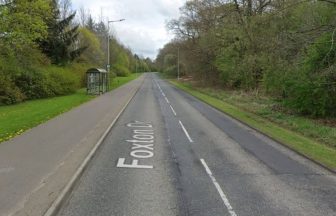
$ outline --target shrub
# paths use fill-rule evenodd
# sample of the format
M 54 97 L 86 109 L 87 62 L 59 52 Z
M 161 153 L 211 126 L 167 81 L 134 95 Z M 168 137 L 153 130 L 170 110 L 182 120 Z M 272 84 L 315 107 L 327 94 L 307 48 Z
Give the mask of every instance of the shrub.
M 170 66 L 166 68 L 165 68 L 164 72 L 167 76 L 172 77 L 177 77 L 177 66 L 175 65 L 171 66 Z
M 15 77 L 15 84 L 28 99 L 36 99 L 69 94 L 74 92 L 79 86 L 79 78 L 68 70 L 60 67 L 50 66 L 51 67 L 41 68 L 21 73 Z
M 49 90 L 56 96 L 61 95 L 65 95 L 73 93 L 80 87 L 80 78 L 73 73 L 69 68 L 62 68 L 53 66 L 48 68 L 47 68 L 45 72 L 47 77 L 47 82 Z
M 15 76 L 15 84 L 27 98 L 28 99 L 34 99 L 47 97 L 51 96 L 55 96 L 49 91 L 47 84 L 47 78 L 45 74 L 35 70 L 31 70 L 31 71 L 22 72 L 19 74 Z
M 26 98 L 25 97 L 20 90 L 14 83 L 11 79 L 10 76 L 3 74 L 5 73 L 0 72 L 0 105 L 7 105 L 17 103 L 22 101 Z
M 295 109 L 301 113 L 310 115 L 323 117 L 330 116 L 336 116 L 336 78 L 335 74 L 336 64 L 336 49 L 331 45 L 331 34 L 325 34 L 319 38 L 308 48 L 306 57 L 303 59 L 303 63 L 299 70 L 292 74 L 286 82 L 286 91 L 288 96 L 286 99 L 285 104 Z
M 287 64 L 287 62 L 280 59 L 270 57 L 268 61 L 263 63 L 262 68 L 263 66 L 263 75 L 262 82 L 263 88 L 267 94 L 271 95 L 277 99 L 282 99 L 287 96 L 285 82 L 287 79 L 287 77 L 291 75 L 292 71 L 296 71 L 294 67 Z
M 70 71 L 71 71 L 72 74 L 76 75 L 79 81 L 79 87 L 86 87 L 86 72 L 88 69 L 93 67 L 92 65 L 76 63 L 74 63 L 65 68 Z
M 19 73 L 18 70 L 17 65 L 15 61 L 13 61 L 13 58 L 7 58 L 5 59 L 3 55 L 0 54 L 0 105 L 5 105 L 12 104 L 23 101 L 25 97 L 20 90 L 15 84 L 13 77 L 13 75 Z
M 310 115 L 318 117 L 336 116 L 336 94 L 335 81 L 331 83 L 328 77 L 324 75 L 318 74 L 308 74 L 301 72 L 300 74 L 299 72 L 286 81 L 286 90 L 287 98 L 285 99 L 285 103 L 288 107 L 292 108 L 301 113 L 306 115 Z
M 117 76 L 126 77 L 130 75 L 130 71 L 128 70 L 129 69 L 121 65 L 115 65 L 114 67 L 113 65 L 112 72 L 114 72 Z

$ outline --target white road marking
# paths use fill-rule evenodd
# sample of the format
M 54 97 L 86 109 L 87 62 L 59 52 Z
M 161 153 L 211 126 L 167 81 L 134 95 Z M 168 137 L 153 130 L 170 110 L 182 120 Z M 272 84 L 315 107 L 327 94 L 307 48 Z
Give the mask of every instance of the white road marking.
M 133 121 L 135 122 L 128 123 L 126 127 L 134 128 L 133 133 L 132 140 L 127 140 L 125 141 L 132 144 L 130 155 L 133 158 L 126 163 L 126 158 L 119 158 L 116 166 L 120 168 L 124 168 L 145 169 L 153 169 L 152 165 L 139 164 L 139 159 L 145 159 L 152 158 L 154 155 L 154 133 L 153 124 L 139 121 Z M 143 164 L 143 160 L 141 161 Z
M 163 92 L 162 88 L 158 85 L 157 85 L 161 93 L 163 94 Z
M 170 103 L 167 97 L 164 97 L 167 103 L 170 104 Z
M 174 115 L 177 116 L 177 114 L 171 104 L 170 107 Z
M 172 111 L 175 116 L 177 116 L 177 114 L 174 109 L 170 104 L 170 102 L 161 88 L 157 81 L 155 81 L 156 84 L 160 91 L 162 95 L 165 99 L 168 104 L 169 104 Z
M 161 91 L 161 88 L 157 81 L 155 80 L 152 81 L 157 85 L 157 86 Z
M 179 121 L 179 123 L 181 126 L 185 134 L 191 143 L 193 143 L 193 141 L 190 136 L 188 132 L 181 121 Z
M 0 174 L 7 173 L 9 173 L 15 170 L 13 167 L 9 167 L 7 168 L 0 168 Z
M 159 89 L 163 97 L 164 97 L 168 104 L 169 103 L 170 103 L 168 99 L 167 99 L 165 94 L 160 86 L 157 82 L 158 81 L 155 81 L 157 86 Z
M 237 215 L 233 209 L 233 208 L 230 203 L 227 197 L 221 188 L 219 184 L 213 175 L 211 171 L 207 165 L 204 159 L 200 159 L 200 160 L 206 171 L 216 188 L 227 209 L 231 216 L 237 216 Z
M 135 159 L 131 161 L 133 162 L 130 164 L 125 164 L 125 160 L 127 159 L 123 158 L 119 158 L 118 160 L 117 167 L 120 168 L 127 168 L 144 169 L 153 169 L 153 166 L 151 165 L 141 165 L 139 164 L 139 160 Z

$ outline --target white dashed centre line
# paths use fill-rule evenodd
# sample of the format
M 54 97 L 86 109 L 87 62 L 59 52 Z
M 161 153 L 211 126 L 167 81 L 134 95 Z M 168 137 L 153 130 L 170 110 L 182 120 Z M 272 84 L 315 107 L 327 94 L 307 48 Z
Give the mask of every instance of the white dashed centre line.
M 190 142 L 193 143 L 193 141 L 190 136 L 188 132 L 181 121 L 179 121 L 179 123 L 181 126 L 185 134 Z
M 177 116 L 177 113 L 176 112 L 170 103 L 169 99 L 168 99 L 158 83 L 156 82 L 158 81 L 154 81 L 157 86 L 159 89 L 162 95 L 165 99 L 167 103 L 168 103 L 174 115 Z
M 167 97 L 164 97 L 167 103 L 170 104 L 170 102 Z
M 237 215 L 233 209 L 233 208 L 230 203 L 227 197 L 221 188 L 219 184 L 213 175 L 211 171 L 207 165 L 204 159 L 200 159 L 200 160 L 206 171 L 208 175 L 212 181 L 216 188 L 227 209 L 231 216 L 237 216 Z
M 170 107 L 174 115 L 177 116 L 177 114 L 171 104 Z
M 224 204 L 231 216 L 237 216 L 227 197 L 223 191 L 219 184 L 213 175 L 210 169 L 207 165 L 204 159 L 200 159 L 200 160 L 206 171 L 208 175 L 212 181 L 216 188 Z M 168 99 L 162 90 L 159 84 L 158 84 L 156 80 L 155 82 L 166 101 L 169 105 L 174 115 L 177 116 L 177 115 L 174 109 L 170 103 Z M 190 136 L 188 132 L 181 121 L 179 119 L 179 123 L 186 136 L 191 143 L 193 143 L 193 141 Z

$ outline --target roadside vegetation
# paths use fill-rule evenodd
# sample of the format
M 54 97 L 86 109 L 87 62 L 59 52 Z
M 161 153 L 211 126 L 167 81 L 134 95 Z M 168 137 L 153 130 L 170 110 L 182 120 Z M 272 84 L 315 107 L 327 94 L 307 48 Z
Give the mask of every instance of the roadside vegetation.
M 8 140 L 19 134 L 52 118 L 71 109 L 72 108 L 81 104 L 95 97 L 87 95 L 85 89 L 82 89 L 71 95 L 43 99 L 33 100 L 13 105 L 4 106 L 0 106 L 0 142 Z
M 243 92 L 229 92 L 221 90 L 208 88 L 195 87 L 186 82 L 171 81 L 175 86 L 187 92 L 208 104 L 220 110 L 241 121 L 298 152 L 333 170 L 336 170 L 336 127 L 320 124 L 320 120 L 305 118 L 300 116 L 288 114 L 272 109 L 273 104 L 271 100 L 267 98 L 260 98 L 256 99 L 250 95 L 247 95 Z
M 24 132 L 29 129 L 47 121 L 58 115 L 68 111 L 96 97 L 94 96 L 86 94 L 86 88 L 77 90 L 74 94 L 69 95 L 43 99 L 32 100 L 17 104 L 13 105 L 4 106 L 0 106 L 0 143 L 8 140 Z M 111 90 L 115 89 L 137 78 L 140 74 L 132 74 L 126 77 L 115 77 L 111 83 Z
M 73 94 L 79 89 L 85 87 L 85 73 L 87 69 L 93 67 L 106 68 L 107 38 L 110 38 L 110 58 L 112 77 L 121 76 L 126 77 L 135 71 L 139 72 L 148 71 L 151 60 L 140 57 L 118 42 L 117 38 L 108 31 L 107 25 L 103 17 L 97 22 L 85 9 L 81 9 L 78 13 L 71 8 L 71 0 L 22 0 L 18 1 L 12 0 L 0 0 L 0 105 L 8 105 L 30 100 Z
M 181 75 L 191 76 L 192 80 L 203 86 L 215 86 L 222 89 L 250 91 L 253 95 L 264 94 L 281 102 L 282 106 L 300 115 L 329 118 L 336 117 L 336 1 L 322 0 L 309 0 L 305 1 L 297 0 L 230 0 L 226 1 L 216 0 L 189 0 L 180 10 L 180 18 L 169 21 L 167 26 L 177 37 L 160 50 L 156 60 L 159 71 L 177 77 L 178 51 L 180 56 L 179 66 Z
M 134 72 L 139 73 L 149 71 L 153 64 L 150 59 L 145 59 L 135 54 L 119 42 L 116 37 L 108 31 L 106 20 L 103 16 L 97 22 L 86 9 L 82 8 L 77 12 L 72 9 L 70 0 L 22 0 L 18 1 L 12 0 L 0 0 L 0 127 L 0 142 L 5 141 L 27 130 L 93 98 L 87 95 L 84 89 L 86 85 L 85 72 L 90 68 L 106 68 L 107 38 L 110 38 L 111 89 L 116 88 L 137 77 Z
M 141 75 L 142 74 L 136 73 L 134 73 L 126 77 L 117 77 L 113 79 L 111 83 L 111 87 L 110 89 L 112 90 L 117 88 L 135 79 Z
M 156 63 L 157 68 L 166 77 L 177 77 L 178 67 L 184 82 L 174 84 L 223 111 L 245 122 L 303 154 L 314 159 L 331 168 L 336 168 L 336 13 L 336 2 L 324 0 L 272 0 L 268 1 L 258 0 L 231 0 L 227 1 L 213 0 L 189 0 L 180 10 L 180 17 L 168 22 L 167 27 L 177 36 L 162 48 L 157 56 Z
M 255 95 L 241 91 L 232 91 L 210 88 L 206 88 L 193 86 L 186 84 L 182 84 L 186 87 L 191 88 L 209 96 L 216 98 L 233 105 L 240 109 L 257 115 L 291 130 L 299 133 L 305 136 L 336 149 L 336 119 L 312 118 L 301 116 L 281 109 L 281 104 L 277 101 L 264 95 Z

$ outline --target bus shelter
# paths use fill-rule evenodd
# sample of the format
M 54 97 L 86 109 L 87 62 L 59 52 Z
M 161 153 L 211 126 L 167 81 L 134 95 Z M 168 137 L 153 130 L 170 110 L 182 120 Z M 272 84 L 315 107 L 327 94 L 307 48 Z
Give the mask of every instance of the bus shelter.
M 88 70 L 87 70 L 86 74 L 87 82 L 87 93 L 89 94 L 98 95 L 107 92 L 108 88 L 108 74 L 106 70 L 104 69 L 92 68 Z

